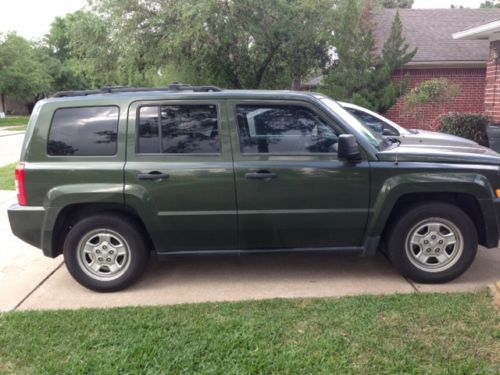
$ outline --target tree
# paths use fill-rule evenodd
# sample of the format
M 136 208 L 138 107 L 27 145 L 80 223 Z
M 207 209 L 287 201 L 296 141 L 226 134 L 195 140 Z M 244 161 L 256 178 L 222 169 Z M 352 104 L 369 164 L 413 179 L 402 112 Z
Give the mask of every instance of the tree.
M 186 0 L 182 1 L 166 0 L 145 1 L 135 0 L 97 0 L 95 9 L 111 26 L 114 41 L 120 46 L 119 50 L 128 57 L 133 72 L 162 72 L 165 65 L 179 67 L 184 76 L 189 76 L 193 83 L 209 83 L 236 88 L 268 88 L 289 87 L 293 79 L 297 83 L 311 72 L 323 69 L 328 61 L 332 26 L 333 0 L 234 0 Z
M 45 63 L 48 57 L 41 49 L 36 47 L 20 36 L 15 33 L 11 33 L 4 35 L 0 35 L 0 92 L 2 99 L 6 95 L 32 104 L 37 100 L 50 92 L 52 87 L 52 78 L 49 72 L 48 67 Z
M 390 35 L 385 43 L 380 57 L 375 52 L 375 43 L 372 31 L 373 25 L 365 21 L 371 9 L 363 8 L 362 4 L 347 0 L 342 0 L 339 4 L 335 34 L 335 43 L 337 58 L 336 63 L 325 79 L 325 87 L 321 90 L 336 99 L 352 102 L 372 109 L 379 112 L 384 112 L 392 106 L 405 90 L 408 83 L 406 79 L 399 85 L 395 84 L 392 79 L 393 72 L 401 68 L 415 57 L 416 49 L 408 53 L 409 45 L 402 36 L 403 27 L 398 11 L 391 27 Z
M 480 8 L 500 8 L 500 1 L 498 0 L 488 0 L 480 4 Z
M 108 26 L 99 16 L 92 12 L 80 10 L 62 17 L 57 17 L 52 24 L 49 32 L 45 37 L 45 42 L 51 55 L 61 63 L 60 70 L 54 71 L 56 84 L 58 90 L 83 88 L 88 87 L 98 87 L 108 84 L 118 83 L 117 65 L 119 53 L 113 47 Z
M 414 1 L 415 0 L 376 0 L 378 4 L 384 8 L 412 8 Z

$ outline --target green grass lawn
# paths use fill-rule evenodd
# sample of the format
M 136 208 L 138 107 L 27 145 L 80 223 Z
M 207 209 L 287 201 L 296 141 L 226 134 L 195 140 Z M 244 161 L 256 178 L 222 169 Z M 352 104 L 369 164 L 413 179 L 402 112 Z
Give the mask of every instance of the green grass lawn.
M 213 303 L 162 307 L 42 312 L 18 312 L 0 315 L 0 373 L 166 373 L 270 374 L 274 373 L 301 374 L 342 374 L 346 373 L 377 374 L 384 373 L 491 374 L 500 372 L 500 318 L 486 293 L 470 294 L 427 294 L 380 296 L 364 296 L 335 299 L 309 299 L 254 301 L 233 303 Z
M 29 120 L 29 116 L 11 116 L 4 118 L 0 119 L 0 127 L 6 127 L 23 125 L 27 125 L 27 124 Z
M 13 163 L 2 167 L 0 167 L 0 190 L 15 190 L 14 178 L 14 174 L 15 168 L 17 163 Z

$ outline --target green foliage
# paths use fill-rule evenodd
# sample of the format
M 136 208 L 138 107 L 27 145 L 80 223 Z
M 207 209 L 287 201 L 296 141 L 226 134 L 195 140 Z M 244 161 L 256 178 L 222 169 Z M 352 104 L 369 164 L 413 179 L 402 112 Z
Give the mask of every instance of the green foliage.
M 500 1 L 498 0 L 488 0 L 480 4 L 480 8 L 500 8 Z
M 296 1 L 282 0 L 269 1 L 265 0 L 186 0 L 181 2 L 170 0 L 145 1 L 133 0 L 97 0 L 96 9 L 111 26 L 113 42 L 118 45 L 125 62 L 131 63 L 130 70 L 146 76 L 157 71 L 172 70 L 171 66 L 182 67 L 182 75 L 187 76 L 192 83 L 210 83 L 232 88 L 278 88 L 289 87 L 293 79 L 299 81 L 313 71 L 323 68 L 329 60 L 328 52 L 331 33 L 331 22 L 333 10 L 333 0 L 300 0 Z
M 447 78 L 437 78 L 425 81 L 419 84 L 404 96 L 403 109 L 404 113 L 409 117 L 418 117 L 422 105 L 426 105 L 437 108 L 442 107 L 449 103 L 453 102 L 460 93 L 461 87 L 459 84 L 450 82 Z
M 336 99 L 355 103 L 379 112 L 384 112 L 390 108 L 405 89 L 408 83 L 406 79 L 399 85 L 395 84 L 392 79 L 393 72 L 401 68 L 414 57 L 416 50 L 408 52 L 409 47 L 402 35 L 403 26 L 398 11 L 391 27 L 391 33 L 383 48 L 381 58 L 374 53 L 375 43 L 372 31 L 372 25 L 366 21 L 371 10 L 364 7 L 363 3 L 346 0 L 340 0 L 336 14 L 336 24 L 334 42 L 338 59 L 325 80 L 325 87 L 320 90 Z
M 31 102 L 51 91 L 52 83 L 53 79 L 49 72 L 46 62 L 49 56 L 44 55 L 42 51 L 20 36 L 14 33 L 10 33 L 5 35 L 0 35 L 0 93 L 24 101 Z
M 440 126 L 439 131 L 450 134 L 473 140 L 481 145 L 488 146 L 487 127 L 491 121 L 488 117 L 482 114 L 472 113 L 452 113 L 443 115 L 439 118 Z
M 117 84 L 122 83 L 119 79 L 117 70 L 119 54 L 111 42 L 109 26 L 98 15 L 90 11 L 78 11 L 55 19 L 49 32 L 45 37 L 45 41 L 51 53 L 63 66 L 58 72 L 57 81 L 58 90 L 94 87 L 100 87 L 107 84 Z
M 412 8 L 414 1 L 415 0 L 376 0 L 377 3 L 381 6 L 385 8 Z

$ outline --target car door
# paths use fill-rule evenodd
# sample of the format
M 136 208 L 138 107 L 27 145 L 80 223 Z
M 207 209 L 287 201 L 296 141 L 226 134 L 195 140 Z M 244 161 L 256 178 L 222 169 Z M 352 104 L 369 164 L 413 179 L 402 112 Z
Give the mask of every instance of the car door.
M 163 101 L 137 102 L 131 105 L 129 111 L 127 161 L 125 167 L 125 199 L 127 204 L 135 209 L 143 218 L 152 237 L 156 249 L 160 252 L 233 249 L 237 247 L 237 222 L 233 167 L 226 112 L 223 100 L 185 100 L 181 101 L 165 100 Z
M 343 132 L 337 122 L 307 102 L 259 101 L 245 101 L 229 100 L 228 112 L 232 118 L 231 134 L 234 153 L 234 164 L 239 226 L 239 246 L 244 249 L 343 248 L 360 246 L 368 214 L 369 200 L 369 165 L 366 159 L 356 164 L 336 158 L 338 135 Z

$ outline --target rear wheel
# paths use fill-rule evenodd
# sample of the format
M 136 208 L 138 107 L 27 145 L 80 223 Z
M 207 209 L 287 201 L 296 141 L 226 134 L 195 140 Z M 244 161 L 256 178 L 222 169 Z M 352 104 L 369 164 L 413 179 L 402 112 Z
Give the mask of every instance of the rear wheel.
M 71 275 L 82 285 L 93 290 L 104 292 L 116 291 L 127 287 L 139 278 L 147 263 L 149 256 L 143 237 L 132 221 L 125 217 L 109 214 L 102 214 L 88 217 L 81 220 L 74 225 L 65 239 L 63 252 L 67 268 Z
M 464 273 L 469 267 L 474 259 L 477 251 L 477 237 L 476 228 L 467 214 L 454 205 L 441 202 L 430 202 L 412 206 L 397 217 L 389 232 L 387 244 L 387 252 L 390 260 L 403 275 L 418 282 L 427 283 L 440 283 L 452 280 Z

